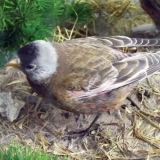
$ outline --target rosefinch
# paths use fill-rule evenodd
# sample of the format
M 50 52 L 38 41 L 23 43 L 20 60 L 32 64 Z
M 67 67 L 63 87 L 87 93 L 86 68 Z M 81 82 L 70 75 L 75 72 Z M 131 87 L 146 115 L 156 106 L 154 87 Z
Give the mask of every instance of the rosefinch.
M 119 108 L 130 92 L 131 88 L 129 84 L 140 81 L 148 76 L 157 72 L 160 68 L 160 57 L 159 53 L 147 53 L 125 54 L 112 47 L 118 47 L 156 45 L 160 45 L 160 40 L 155 40 L 130 38 L 121 36 L 115 37 L 92 37 L 76 39 L 59 43 L 52 43 L 41 40 L 34 41 L 26 45 L 18 50 L 18 59 L 8 62 L 7 66 L 13 66 L 18 67 L 25 73 L 29 83 L 33 89 L 37 92 L 37 94 L 47 99 L 57 107 L 71 112 L 89 114 L 106 112 L 105 111 Z

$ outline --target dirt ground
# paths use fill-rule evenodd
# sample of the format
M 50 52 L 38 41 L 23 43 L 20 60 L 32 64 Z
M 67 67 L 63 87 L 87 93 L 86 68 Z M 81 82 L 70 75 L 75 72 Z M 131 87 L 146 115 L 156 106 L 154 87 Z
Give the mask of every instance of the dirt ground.
M 133 90 L 129 97 L 131 98 L 133 102 L 126 100 L 120 111 L 121 115 L 116 111 L 111 111 L 103 114 L 96 123 L 97 124 L 94 130 L 87 136 L 83 139 L 77 137 L 72 139 L 67 136 L 69 131 L 77 131 L 87 128 L 96 115 L 77 115 L 61 110 L 50 104 L 45 103 L 45 102 L 37 97 L 28 84 L 25 77 L 22 72 L 13 68 L 6 68 L 4 67 L 0 69 L 0 94 L 9 94 L 15 101 L 15 103 L 21 103 L 16 100 L 23 102 L 24 106 L 17 112 L 18 116 L 12 123 L 1 113 L 0 118 L 0 145 L 5 147 L 8 143 L 15 142 L 19 142 L 23 144 L 28 144 L 34 147 L 42 147 L 42 149 L 52 154 L 64 155 L 70 158 L 68 159 L 81 160 L 126 160 L 130 159 L 139 160 L 156 160 L 160 159 L 160 124 L 159 126 L 160 118 L 160 74 L 154 75 L 134 85 Z M 145 22 L 151 22 L 146 17 L 142 11 L 138 11 L 142 8 L 134 5 L 125 1 L 118 1 L 117 5 L 110 3 L 107 6 L 107 23 L 101 17 L 95 21 L 95 29 L 99 34 L 96 35 L 129 35 L 131 28 L 136 26 L 138 24 L 142 24 Z M 97 13 L 101 11 L 100 6 L 104 7 L 107 1 L 95 1 L 96 2 L 104 2 L 98 6 Z M 134 34 L 134 37 L 142 36 L 138 33 L 138 36 Z M 93 29 L 93 25 L 91 25 L 91 29 Z
M 4 146 L 11 142 L 17 141 L 23 144 L 28 144 L 34 146 L 40 146 L 48 152 L 61 155 L 66 155 L 69 159 L 82 160 L 82 159 L 86 160 L 99 159 L 103 160 L 110 159 L 159 159 L 160 151 L 160 127 L 159 123 L 160 119 L 160 75 L 158 74 L 148 78 L 134 85 L 134 89 L 130 96 L 133 101 L 133 103 L 127 100 L 124 102 L 124 106 L 120 110 L 121 115 L 116 111 L 111 111 L 102 115 L 95 124 L 97 124 L 94 130 L 89 135 L 82 139 L 78 137 L 74 138 L 67 137 L 69 131 L 77 131 L 87 128 L 96 115 L 77 115 L 59 109 L 51 105 L 46 103 L 35 95 L 26 81 L 25 77 L 21 71 L 13 68 L 1 68 L 0 73 L 0 93 L 6 92 L 7 93 L 11 92 L 12 98 L 16 98 L 24 102 L 25 106 L 21 109 L 17 118 L 11 123 L 6 117 L 0 116 L 0 145 Z

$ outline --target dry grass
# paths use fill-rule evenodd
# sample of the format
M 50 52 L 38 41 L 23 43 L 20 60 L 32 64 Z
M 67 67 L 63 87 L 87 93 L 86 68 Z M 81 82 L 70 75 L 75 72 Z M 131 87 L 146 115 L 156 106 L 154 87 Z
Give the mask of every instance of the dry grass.
M 60 155 L 65 155 L 72 159 L 78 160 L 87 159 L 98 159 L 102 160 L 111 159 L 151 159 L 156 159 L 160 153 L 160 128 L 159 124 L 160 116 L 160 83 L 159 85 L 160 77 L 158 74 L 147 79 L 135 86 L 133 91 L 130 96 L 135 104 L 133 106 L 129 101 L 123 102 L 126 104 L 125 109 L 121 109 L 122 118 L 114 114 L 116 113 L 104 113 L 98 122 L 100 126 L 91 132 L 89 136 L 80 141 L 76 138 L 71 140 L 63 137 L 68 133 L 66 131 L 86 128 L 94 117 L 94 115 L 88 116 L 81 115 L 79 116 L 54 108 L 35 96 L 27 82 L 25 76 L 19 71 L 12 68 L 6 70 L 6 68 L 2 68 L 0 71 L 0 92 L 12 92 L 12 96 L 17 98 L 26 102 L 25 106 L 21 111 L 19 117 L 12 123 L 5 118 L 0 117 L 0 144 L 3 145 L 13 141 L 17 141 L 23 144 L 28 144 L 34 146 L 41 146 L 44 151 Z M 60 42 L 74 38 L 81 37 L 85 37 L 89 35 L 128 35 L 132 27 L 142 23 L 151 21 L 138 6 L 128 0 L 123 1 L 113 0 L 101 1 L 101 3 L 97 0 L 89 0 L 97 15 L 97 18 L 92 22 L 94 23 L 83 28 L 75 28 L 76 20 L 72 29 L 62 28 L 59 27 L 55 28 L 53 37 L 55 41 Z M 123 52 L 130 52 L 132 49 L 125 48 Z M 101 27 L 97 24 L 101 23 Z

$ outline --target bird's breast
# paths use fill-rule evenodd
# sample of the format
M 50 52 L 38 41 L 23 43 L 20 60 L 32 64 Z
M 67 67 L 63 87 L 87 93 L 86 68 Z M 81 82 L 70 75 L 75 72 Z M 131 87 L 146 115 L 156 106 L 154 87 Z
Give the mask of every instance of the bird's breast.
M 73 93 L 71 96 L 71 94 L 67 92 L 67 93 L 65 96 L 63 91 L 60 96 L 59 94 L 58 96 L 58 105 L 57 107 L 65 110 L 68 111 L 80 114 L 80 113 L 87 114 L 101 113 L 109 110 L 113 110 L 119 108 L 124 102 L 124 101 L 130 92 L 130 87 L 126 86 L 115 90 L 105 93 L 104 94 L 92 97 L 88 97 L 79 100 L 75 98 L 77 96 L 72 95 L 74 94 L 81 94 L 81 90 L 80 92 L 73 92 Z

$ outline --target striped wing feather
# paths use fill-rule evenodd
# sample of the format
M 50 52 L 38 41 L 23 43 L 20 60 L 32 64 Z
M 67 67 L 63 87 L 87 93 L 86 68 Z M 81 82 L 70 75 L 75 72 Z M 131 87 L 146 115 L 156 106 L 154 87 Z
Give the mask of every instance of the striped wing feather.
M 74 40 L 65 41 L 65 43 L 80 44 L 78 45 L 84 44 L 82 45 L 95 46 L 99 47 L 97 46 L 99 45 L 105 47 L 105 46 L 108 47 L 106 46 L 113 47 L 124 47 L 141 46 L 160 46 L 160 39 L 151 39 L 135 38 L 131 38 L 124 36 L 113 36 L 109 37 L 92 37 L 82 38 L 72 39 Z
M 96 96 L 110 91 L 134 82 L 141 80 L 146 77 L 158 71 L 160 67 L 160 56 L 158 52 L 150 53 L 138 53 L 131 55 L 132 54 L 127 55 L 113 48 L 114 47 L 139 46 L 160 45 L 160 39 L 142 39 L 130 38 L 122 36 L 115 36 L 113 37 L 98 38 L 96 37 L 90 37 L 84 40 L 83 38 L 79 39 L 76 39 L 72 41 L 65 42 L 65 45 L 69 47 L 71 45 L 77 47 L 88 49 L 92 49 L 91 51 L 92 53 L 97 52 L 97 49 L 103 48 L 103 50 L 107 52 L 101 58 L 95 55 L 100 60 L 96 61 L 96 57 L 77 72 L 81 72 L 81 69 L 84 71 L 84 68 L 92 63 L 94 65 L 88 69 L 84 75 L 89 75 L 82 78 L 81 89 L 79 94 L 74 95 L 75 98 L 80 99 Z M 113 58 L 107 59 L 103 58 L 105 55 L 109 55 Z M 76 62 L 75 65 L 73 68 L 76 68 Z M 77 79 L 75 78 L 73 81 Z M 98 53 L 101 54 L 101 52 Z M 84 57 L 85 59 L 85 54 Z M 97 62 L 97 66 L 96 65 Z

